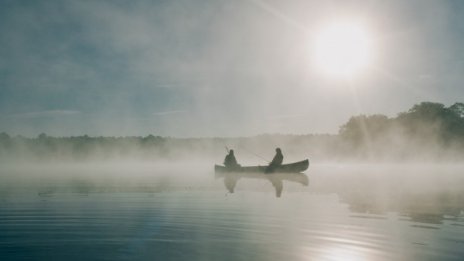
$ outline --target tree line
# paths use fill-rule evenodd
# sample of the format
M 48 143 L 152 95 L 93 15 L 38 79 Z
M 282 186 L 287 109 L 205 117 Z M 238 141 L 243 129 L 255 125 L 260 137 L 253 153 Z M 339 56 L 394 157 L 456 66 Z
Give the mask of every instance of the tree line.
M 362 115 L 351 117 L 348 122 L 341 126 L 339 133 L 340 139 L 343 143 L 345 149 L 356 155 L 363 157 L 389 157 L 394 156 L 398 158 L 420 156 L 426 156 L 438 158 L 452 157 L 459 158 L 464 150 L 464 103 L 456 103 L 448 107 L 440 103 L 428 102 L 423 102 L 415 105 L 406 112 L 401 112 L 395 117 L 390 118 L 384 115 Z
M 201 157 L 216 157 L 224 155 L 226 147 L 234 148 L 242 152 L 240 157 L 251 157 L 251 154 L 243 155 L 251 151 L 271 157 L 275 147 L 283 147 L 284 154 L 308 156 L 314 159 L 327 160 L 353 159 L 357 160 L 384 159 L 400 160 L 405 159 L 461 159 L 464 154 L 464 103 L 456 103 L 448 107 L 440 103 L 424 102 L 415 105 L 407 111 L 399 113 L 396 117 L 388 117 L 382 114 L 353 116 L 341 126 L 338 134 L 313 134 L 301 135 L 267 134 L 250 137 L 224 138 L 175 138 L 150 135 L 143 137 L 91 137 L 87 135 L 71 137 L 52 137 L 43 133 L 34 138 L 29 138 L 21 136 L 11 136 L 6 133 L 0 133 L 0 160 L 19 159 L 50 160 L 61 160 L 65 159 L 76 160 L 125 158 L 129 157 L 154 160 L 159 159 L 179 159 Z

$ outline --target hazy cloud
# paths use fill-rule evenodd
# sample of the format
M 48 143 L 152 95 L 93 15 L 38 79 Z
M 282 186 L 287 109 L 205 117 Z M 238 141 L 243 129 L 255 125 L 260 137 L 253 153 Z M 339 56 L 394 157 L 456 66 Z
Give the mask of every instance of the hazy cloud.
M 78 123 L 67 122 L 67 128 L 57 128 L 58 123 L 31 123 L 19 120 L 4 125 L 0 131 L 46 132 L 50 130 L 79 132 L 98 135 L 120 131 L 119 135 L 158 132 L 176 135 L 252 135 L 273 131 L 297 133 L 326 132 L 335 133 L 351 114 L 383 113 L 393 115 L 424 99 L 450 104 L 454 103 L 457 97 L 464 97 L 464 89 L 459 87 L 464 79 L 463 27 L 464 4 L 453 1 L 369 1 L 369 5 L 362 1 L 259 1 L 158 1 L 138 0 L 134 1 L 62 1 L 56 2 L 32 1 L 2 1 L 0 8 L 0 115 L 10 115 L 20 111 L 38 112 L 27 117 L 71 116 L 75 114 L 48 112 L 51 108 L 71 108 L 82 113 Z M 368 23 L 377 44 L 377 58 L 366 76 L 349 82 L 322 79 L 310 69 L 310 36 L 329 18 L 362 17 Z M 277 126 L 268 115 L 288 115 L 301 114 L 305 120 L 288 122 Z M 190 116 L 182 122 L 171 122 L 154 116 L 182 114 L 187 112 Z M 416 78 L 422 74 L 434 75 L 433 79 Z M 117 127 L 126 122 L 127 127 Z
M 185 113 L 188 111 L 186 110 L 172 110 L 170 111 L 154 112 L 153 115 L 158 116 L 165 116 L 175 114 Z
M 50 117 L 62 117 L 75 115 L 81 113 L 80 111 L 72 110 L 48 110 L 44 111 L 40 111 L 21 113 L 9 115 L 9 117 L 16 118 L 29 118 Z

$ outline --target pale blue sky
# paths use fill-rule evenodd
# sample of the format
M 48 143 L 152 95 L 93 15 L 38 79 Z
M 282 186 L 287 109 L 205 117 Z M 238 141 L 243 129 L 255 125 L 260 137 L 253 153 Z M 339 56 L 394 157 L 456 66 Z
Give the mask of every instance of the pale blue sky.
M 405 1 L 290 1 L 265 1 L 251 0 L 225 1 L 30 1 L 2 0 L 0 7 L 0 131 L 31 136 L 44 132 L 51 135 L 144 135 L 151 134 L 169 136 L 237 136 L 267 133 L 334 133 L 351 115 L 380 113 L 393 116 L 421 101 L 437 101 L 447 105 L 464 100 L 464 1 Z M 363 18 L 375 39 L 375 57 L 365 75 L 350 81 L 323 78 L 316 74 L 309 65 L 311 57 L 309 37 L 325 22 L 346 17 Z

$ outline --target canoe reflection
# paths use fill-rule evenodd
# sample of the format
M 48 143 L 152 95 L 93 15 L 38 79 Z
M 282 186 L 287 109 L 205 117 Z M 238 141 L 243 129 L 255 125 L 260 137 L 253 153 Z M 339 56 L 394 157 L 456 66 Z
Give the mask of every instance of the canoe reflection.
M 222 173 L 215 173 L 215 178 L 224 178 L 224 184 L 227 190 L 231 193 L 233 193 L 237 183 L 239 179 L 259 179 L 268 180 L 272 184 L 275 189 L 276 197 L 280 197 L 282 193 L 283 189 L 283 181 L 288 181 L 292 182 L 299 183 L 307 187 L 309 183 L 308 175 L 301 173 L 274 173 L 270 174 L 258 173 L 231 172 L 224 172 Z

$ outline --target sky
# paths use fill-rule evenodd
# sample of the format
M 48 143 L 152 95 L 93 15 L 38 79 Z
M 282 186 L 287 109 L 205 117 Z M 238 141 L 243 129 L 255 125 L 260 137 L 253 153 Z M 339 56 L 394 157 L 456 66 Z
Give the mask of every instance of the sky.
M 440 102 L 448 106 L 464 100 L 464 0 L 368 1 L 341 0 L 321 1 L 297 0 L 280 1 L 248 0 L 187 0 L 155 1 L 149 0 L 115 1 L 63 1 L 1 0 L 0 8 L 0 131 L 15 135 L 35 136 L 43 132 L 55 136 L 89 135 L 94 136 L 144 136 L 148 134 L 177 137 L 248 136 L 266 133 L 300 134 L 319 133 L 335 133 L 351 116 L 361 114 L 384 114 L 392 117 L 422 101 Z M 319 74 L 312 64 L 312 42 L 322 27 L 334 21 L 360 21 L 368 30 L 372 48 L 370 64 L 355 77 L 339 78 Z

